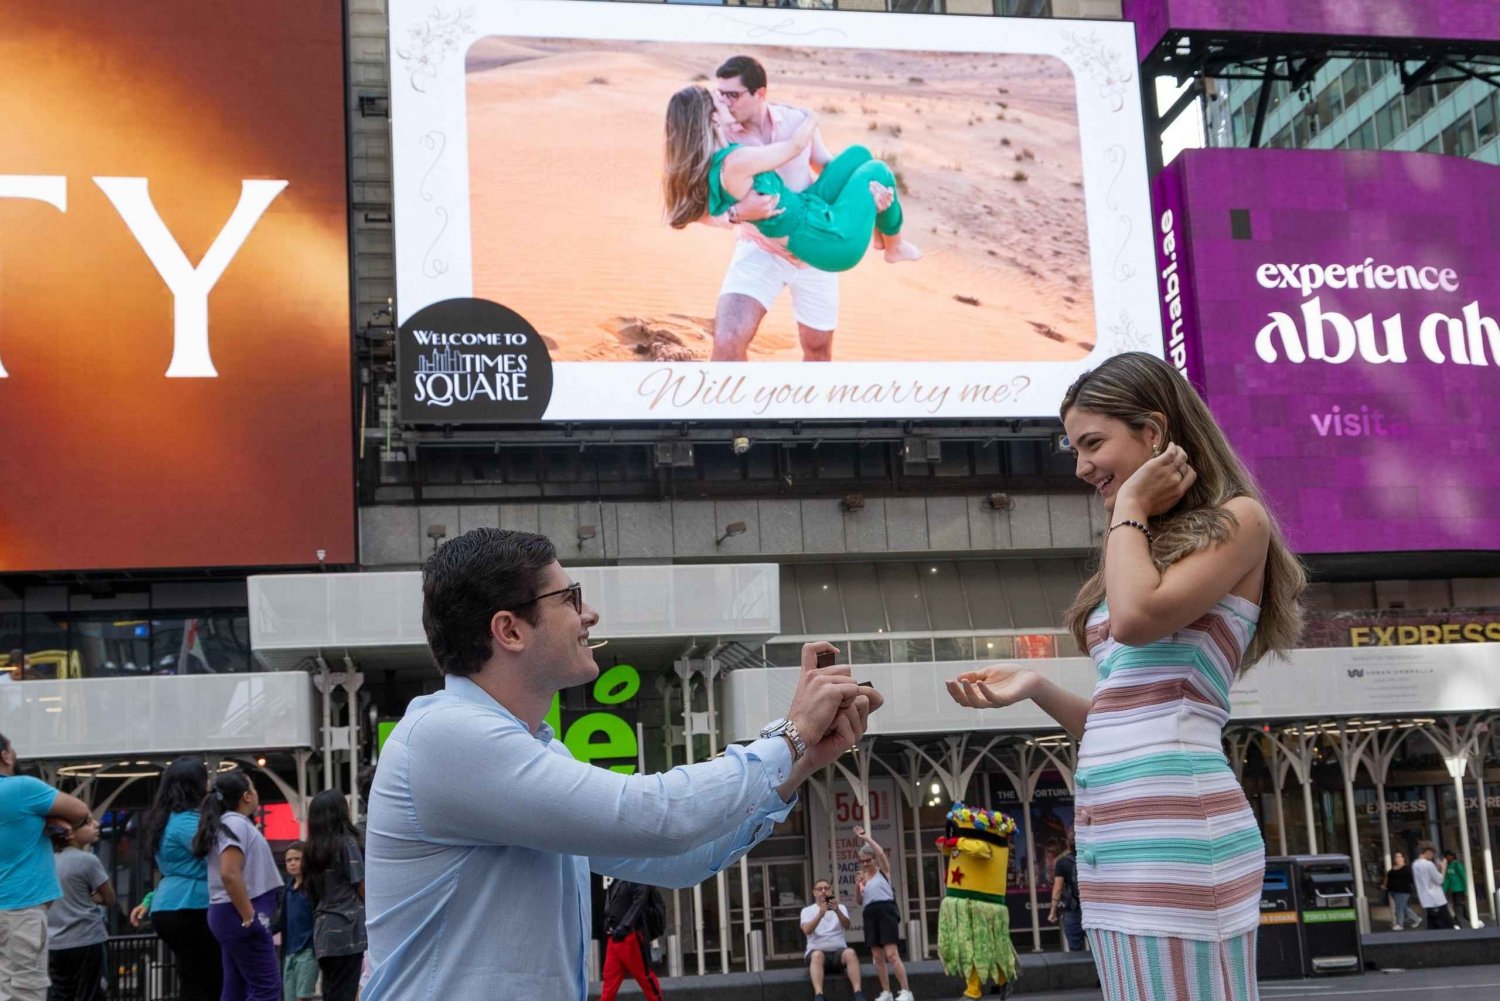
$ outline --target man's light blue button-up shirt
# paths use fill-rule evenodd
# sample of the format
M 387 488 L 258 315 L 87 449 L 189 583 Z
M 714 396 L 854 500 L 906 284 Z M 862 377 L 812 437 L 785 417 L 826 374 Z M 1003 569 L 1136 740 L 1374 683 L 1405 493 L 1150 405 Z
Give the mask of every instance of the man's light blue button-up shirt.
M 367 921 L 372 974 L 362 1001 L 585 1001 L 585 963 L 592 920 L 588 871 L 662 887 L 692 886 L 731 864 L 769 833 L 792 809 L 776 792 L 792 771 L 791 751 L 780 736 L 726 749 L 722 758 L 656 775 L 624 775 L 574 760 L 545 723 L 536 734 L 468 678 L 449 676 L 443 691 L 414 700 L 384 746 L 371 794 L 367 827 Z

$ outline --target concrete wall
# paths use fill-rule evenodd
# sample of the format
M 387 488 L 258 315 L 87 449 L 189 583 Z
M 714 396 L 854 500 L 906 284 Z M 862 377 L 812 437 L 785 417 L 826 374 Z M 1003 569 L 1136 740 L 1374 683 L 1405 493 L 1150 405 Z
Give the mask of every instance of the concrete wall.
M 411 566 L 420 563 L 435 547 L 428 531 L 440 525 L 448 539 L 480 525 L 545 533 L 557 543 L 564 561 L 717 559 L 874 554 L 982 554 L 1000 551 L 1081 553 L 1091 548 L 1096 534 L 1105 527 L 1104 512 L 1092 494 L 1073 492 L 1010 493 L 1011 509 L 994 511 L 983 496 L 866 498 L 864 509 L 845 513 L 837 499 L 691 500 L 652 502 L 390 505 L 361 508 L 361 563 L 367 567 Z M 715 544 L 727 524 L 744 521 L 746 532 Z M 594 526 L 595 537 L 578 543 L 579 526 Z

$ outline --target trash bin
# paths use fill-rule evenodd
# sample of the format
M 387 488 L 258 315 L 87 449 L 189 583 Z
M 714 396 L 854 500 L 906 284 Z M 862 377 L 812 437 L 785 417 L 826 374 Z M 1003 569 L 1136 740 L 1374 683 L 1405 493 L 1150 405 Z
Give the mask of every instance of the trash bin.
M 1260 903 L 1260 925 L 1257 940 L 1257 967 L 1259 978 L 1303 977 L 1303 947 L 1294 882 L 1294 867 L 1292 859 L 1285 857 L 1267 858 Z
M 1305 855 L 1292 857 L 1294 887 L 1301 919 L 1303 975 L 1311 976 L 1335 973 L 1357 973 L 1363 970 L 1360 934 L 1355 899 L 1355 883 L 1349 856 L 1343 855 Z

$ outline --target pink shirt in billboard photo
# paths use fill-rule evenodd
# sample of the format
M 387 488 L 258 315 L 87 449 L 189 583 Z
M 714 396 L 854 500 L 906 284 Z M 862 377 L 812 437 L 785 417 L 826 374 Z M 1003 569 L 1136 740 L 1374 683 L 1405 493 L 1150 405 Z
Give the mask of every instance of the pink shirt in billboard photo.
M 797 156 L 775 170 L 791 191 L 803 191 L 813 184 L 814 176 L 811 169 L 811 144 Z M 804 119 L 806 113 L 790 106 L 767 104 L 766 108 L 772 123 L 770 142 L 788 141 Z M 740 238 L 754 243 L 782 258 L 793 260 L 784 247 L 767 240 L 752 224 L 742 224 L 736 228 Z M 768 144 L 756 131 L 747 129 L 732 121 L 724 130 L 725 139 L 731 143 L 758 146 Z

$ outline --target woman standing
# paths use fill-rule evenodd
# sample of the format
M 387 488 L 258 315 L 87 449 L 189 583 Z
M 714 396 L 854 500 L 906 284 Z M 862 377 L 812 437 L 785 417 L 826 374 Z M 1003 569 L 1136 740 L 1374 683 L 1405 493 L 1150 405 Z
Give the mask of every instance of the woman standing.
M 913 1001 L 906 970 L 899 952 L 899 939 L 902 920 L 891 883 L 889 859 L 883 848 L 859 825 L 852 829 L 862 844 L 859 852 L 862 868 L 856 884 L 856 902 L 863 905 L 863 926 L 865 941 L 869 944 L 881 989 L 876 1001 L 892 1001 L 889 968 L 895 972 L 901 990 L 894 1001 Z
M 104 985 L 107 964 L 106 945 L 109 936 L 105 923 L 105 909 L 113 906 L 116 898 L 113 886 L 101 862 L 89 849 L 100 838 L 99 822 L 92 817 L 72 830 L 53 831 L 54 860 L 62 897 L 52 903 L 47 913 L 50 986 L 47 1001 L 102 1001 L 106 997 Z
M 1078 379 L 1065 395 L 1060 414 L 1077 459 L 1076 475 L 1095 487 L 1110 518 L 1097 572 L 1085 583 L 1068 614 L 1070 630 L 1096 661 L 1098 680 L 1092 700 L 1071 694 L 1036 673 L 1014 666 L 992 666 L 948 682 L 951 695 L 964 706 L 1000 708 L 1030 699 L 1082 741 L 1075 776 L 1077 875 L 1086 928 L 1107 1001 L 1244 1001 L 1258 997 L 1254 952 L 1265 851 L 1258 824 L 1222 748 L 1222 728 L 1229 716 L 1229 688 L 1240 674 L 1267 654 L 1288 651 L 1299 637 L 1305 572 L 1288 550 L 1252 479 L 1195 391 L 1169 364 L 1145 353 L 1117 355 Z
M 222 1001 L 280 1001 L 281 981 L 270 925 L 276 910 L 282 883 L 270 847 L 251 819 L 261 806 L 256 789 L 247 775 L 239 770 L 219 774 L 203 804 L 192 850 L 199 858 L 206 858 L 209 895 L 208 924 L 220 947 L 223 975 Z
M 162 876 L 154 891 L 131 914 L 131 923 L 138 927 L 148 914 L 153 928 L 175 957 L 180 1001 L 218 1001 L 222 987 L 221 951 L 208 926 L 209 896 L 206 861 L 193 853 L 193 842 L 199 826 L 200 809 L 208 788 L 208 771 L 202 759 L 184 755 L 174 760 L 163 773 L 155 799 L 144 820 L 145 850 Z
M 1443 855 L 1444 864 L 1441 869 L 1443 876 L 1442 888 L 1449 902 L 1449 909 L 1458 927 L 1457 922 L 1467 921 L 1467 898 L 1468 878 L 1465 865 L 1452 850 L 1444 850 Z
M 1406 924 L 1405 919 L 1409 909 L 1414 919 L 1409 927 L 1416 928 L 1422 924 L 1422 913 L 1410 904 L 1410 899 L 1415 892 L 1412 871 L 1403 852 L 1393 852 L 1393 864 L 1386 874 L 1382 884 L 1390 898 L 1392 913 L 1392 930 L 1403 930 Z
M 338 790 L 327 790 L 314 797 L 308 810 L 308 837 L 303 865 L 305 879 L 315 905 L 313 943 L 322 977 L 323 1001 L 356 1001 L 364 953 L 367 947 L 364 911 L 364 871 L 357 833 L 350 820 L 346 800 Z

